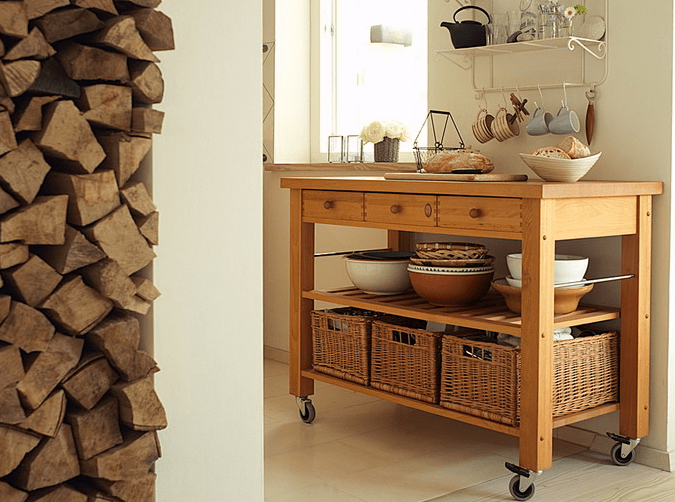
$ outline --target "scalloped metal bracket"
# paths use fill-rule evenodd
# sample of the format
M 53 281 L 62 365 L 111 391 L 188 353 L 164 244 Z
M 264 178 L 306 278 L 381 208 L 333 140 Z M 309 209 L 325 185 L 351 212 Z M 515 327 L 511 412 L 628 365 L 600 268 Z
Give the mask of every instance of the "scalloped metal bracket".
M 597 53 L 590 48 L 584 43 L 583 39 L 572 37 L 568 42 L 568 48 L 571 52 L 575 50 L 575 44 L 595 58 L 599 60 L 605 59 L 607 54 L 606 51 L 606 42 L 602 41 L 598 42 L 596 46 L 597 50 Z

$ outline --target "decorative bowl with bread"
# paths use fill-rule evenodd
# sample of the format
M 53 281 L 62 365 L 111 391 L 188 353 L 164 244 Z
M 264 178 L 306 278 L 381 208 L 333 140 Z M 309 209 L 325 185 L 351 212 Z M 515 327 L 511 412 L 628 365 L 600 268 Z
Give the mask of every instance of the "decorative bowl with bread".
M 587 146 L 573 136 L 568 136 L 555 146 L 540 148 L 529 154 L 520 153 L 520 157 L 526 165 L 540 177 L 546 181 L 573 182 L 577 181 L 587 174 L 600 157 L 602 152 L 591 154 Z

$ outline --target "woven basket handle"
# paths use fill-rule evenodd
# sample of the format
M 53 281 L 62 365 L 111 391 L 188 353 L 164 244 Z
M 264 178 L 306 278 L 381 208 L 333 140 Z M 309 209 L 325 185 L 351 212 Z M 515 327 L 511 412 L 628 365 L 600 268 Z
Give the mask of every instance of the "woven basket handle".
M 456 11 L 455 12 L 453 16 L 453 20 L 457 23 L 458 22 L 456 18 L 457 14 L 462 11 L 468 9 L 473 9 L 481 11 L 487 18 L 488 20 L 488 25 L 492 22 L 489 14 L 487 11 L 480 7 L 472 5 L 462 7 Z

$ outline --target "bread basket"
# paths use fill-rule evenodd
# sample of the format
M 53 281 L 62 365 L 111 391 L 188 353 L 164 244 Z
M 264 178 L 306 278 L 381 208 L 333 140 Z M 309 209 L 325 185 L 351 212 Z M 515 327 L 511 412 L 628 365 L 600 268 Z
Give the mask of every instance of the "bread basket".
M 565 182 L 575 182 L 584 177 L 601 156 L 602 152 L 583 158 L 577 159 L 562 159 L 539 156 L 528 154 L 520 153 L 520 156 L 524 163 L 541 178 L 546 181 Z

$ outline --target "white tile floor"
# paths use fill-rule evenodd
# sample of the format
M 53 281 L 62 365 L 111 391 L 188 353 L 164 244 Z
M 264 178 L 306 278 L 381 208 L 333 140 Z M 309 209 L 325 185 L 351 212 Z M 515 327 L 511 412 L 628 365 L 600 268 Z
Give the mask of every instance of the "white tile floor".
M 288 394 L 288 365 L 266 359 L 265 371 L 265 500 L 269 502 L 450 502 L 512 501 L 507 485 L 513 475 L 504 468 L 504 461 L 518 462 L 518 444 L 516 438 L 429 414 L 318 382 L 312 400 L 317 412 L 317 419 L 309 426 L 300 420 L 294 398 Z M 653 469 L 634 463 L 624 467 L 615 466 L 607 454 L 601 454 L 567 442 L 555 440 L 553 467 L 539 476 L 533 501 L 548 502 L 670 502 L 675 501 L 675 474 Z

